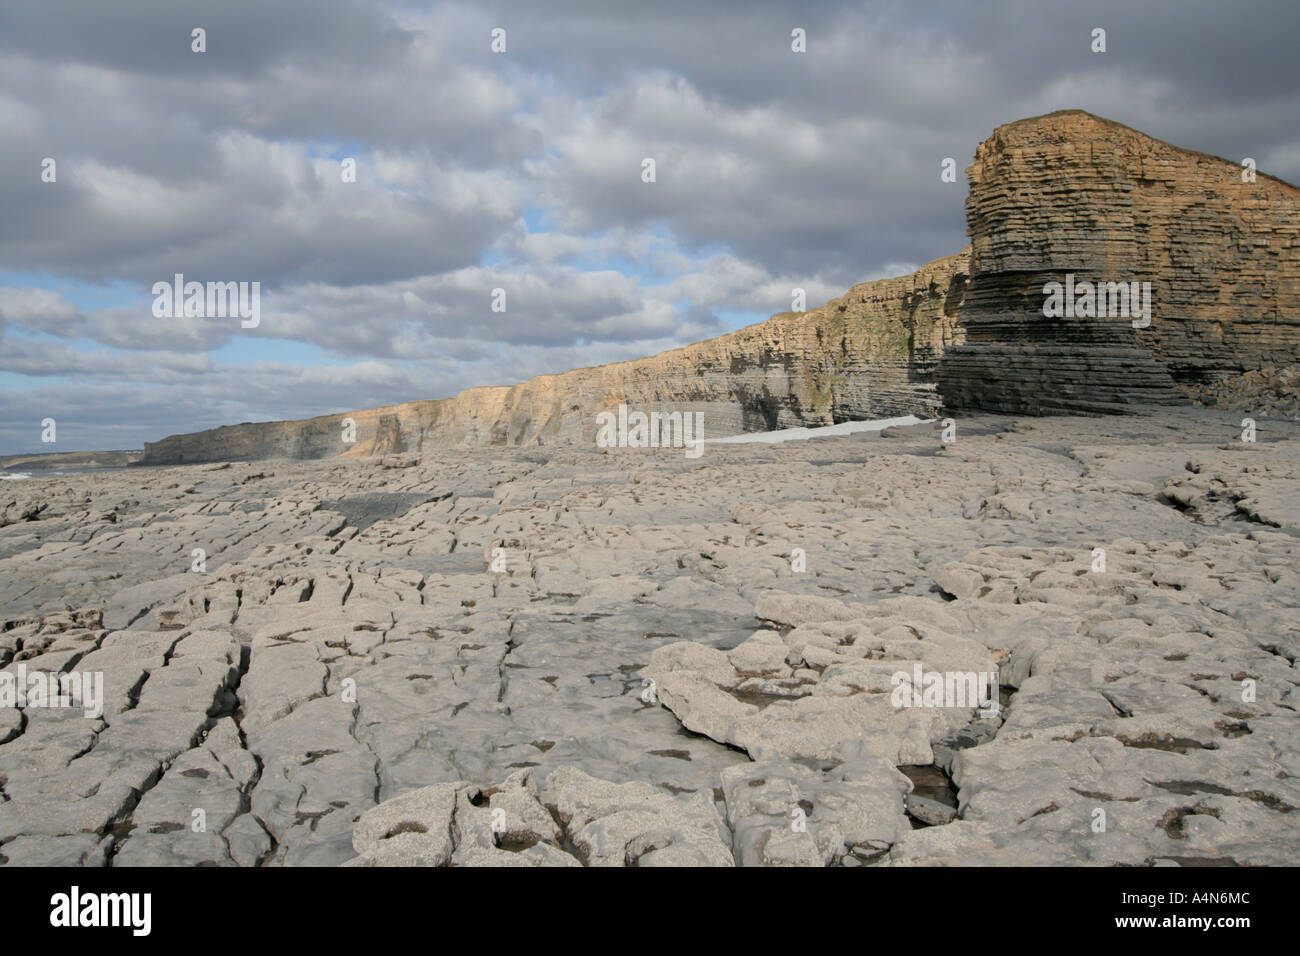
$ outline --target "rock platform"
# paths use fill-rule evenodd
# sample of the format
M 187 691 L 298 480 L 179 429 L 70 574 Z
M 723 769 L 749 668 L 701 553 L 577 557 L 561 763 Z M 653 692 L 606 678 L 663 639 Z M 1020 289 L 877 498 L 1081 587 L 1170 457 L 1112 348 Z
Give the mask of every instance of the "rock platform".
M 1300 425 L 1260 416 L 1256 442 L 1241 442 L 1240 413 L 1150 406 L 1122 418 L 959 416 L 956 441 L 944 444 L 937 423 L 786 444 L 709 445 L 696 461 L 673 449 L 471 449 L 439 454 L 143 468 L 7 482 L 0 493 L 0 671 L 102 673 L 102 713 L 88 718 L 79 707 L 0 707 L 0 863 L 8 865 L 900 865 L 1294 863 L 1300 851 L 1300 673 Z M 994 715 L 974 707 L 894 708 L 892 674 L 925 670 L 998 673 L 1001 695 Z

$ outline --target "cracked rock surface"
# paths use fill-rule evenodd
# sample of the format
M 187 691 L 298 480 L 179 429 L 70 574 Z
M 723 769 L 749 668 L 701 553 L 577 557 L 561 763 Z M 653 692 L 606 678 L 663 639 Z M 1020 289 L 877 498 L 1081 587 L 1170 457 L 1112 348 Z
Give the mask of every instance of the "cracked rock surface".
M 101 696 L 79 687 L 63 707 L 32 700 L 0 706 L 0 865 L 28 865 L 603 865 L 1284 864 L 1300 859 L 1300 674 L 1300 426 L 1259 416 L 1257 442 L 1240 442 L 1239 414 L 1177 409 L 1123 418 L 961 418 L 951 445 L 930 425 L 785 444 L 710 444 L 698 460 L 674 450 L 474 449 L 430 456 L 136 468 L 8 482 L 0 509 L 0 672 L 102 676 Z M 998 705 L 895 706 L 896 674 L 997 673 Z

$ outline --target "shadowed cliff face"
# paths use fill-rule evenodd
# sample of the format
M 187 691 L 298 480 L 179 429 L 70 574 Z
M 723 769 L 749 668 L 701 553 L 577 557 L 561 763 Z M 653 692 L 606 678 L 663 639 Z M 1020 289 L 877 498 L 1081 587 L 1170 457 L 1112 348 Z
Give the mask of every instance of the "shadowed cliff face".
M 972 246 L 906 276 L 861 284 L 817 310 L 782 314 L 732 334 L 639 360 L 542 376 L 515 386 L 473 388 L 455 396 L 302 421 L 236 425 L 145 444 L 145 464 L 279 457 L 365 456 L 451 447 L 591 443 L 597 430 L 596 414 L 621 403 L 647 410 L 703 412 L 705 437 L 905 414 L 935 416 L 944 407 L 1038 414 L 1061 412 L 1104 413 L 1212 397 L 1217 384 L 1252 370 L 1293 367 L 1300 344 L 1300 189 L 1261 174 L 1245 183 L 1239 163 L 1182 149 L 1080 111 L 1067 111 L 1005 125 L 977 149 L 966 208 Z M 1151 324 L 1137 329 L 1128 317 L 1044 317 L 1044 285 L 1071 274 L 1090 282 L 1150 282 Z M 345 441 L 344 419 L 355 422 L 355 441 Z

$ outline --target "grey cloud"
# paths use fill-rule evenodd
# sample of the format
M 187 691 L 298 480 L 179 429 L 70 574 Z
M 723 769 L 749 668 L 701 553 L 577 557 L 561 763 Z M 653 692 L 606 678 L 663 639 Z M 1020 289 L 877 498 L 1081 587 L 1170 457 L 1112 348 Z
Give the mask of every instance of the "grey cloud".
M 49 61 L 90 64 L 128 73 L 171 75 L 193 72 L 244 74 L 268 71 L 279 63 L 323 59 L 343 65 L 366 66 L 401 53 L 411 41 L 390 17 L 376 16 L 376 6 L 359 0 L 314 0 L 310 3 L 267 3 L 262 0 L 223 0 L 219 4 L 197 0 L 115 0 L 111 5 L 91 0 L 64 0 L 58 3 L 11 5 L 0 11 L 0 51 L 27 51 Z M 199 26 L 207 31 L 207 53 L 199 55 L 191 51 L 191 30 Z
M 79 318 L 75 304 L 56 292 L 36 287 L 12 287 L 0 287 L 0 323 L 63 337 L 71 336 L 76 330 Z

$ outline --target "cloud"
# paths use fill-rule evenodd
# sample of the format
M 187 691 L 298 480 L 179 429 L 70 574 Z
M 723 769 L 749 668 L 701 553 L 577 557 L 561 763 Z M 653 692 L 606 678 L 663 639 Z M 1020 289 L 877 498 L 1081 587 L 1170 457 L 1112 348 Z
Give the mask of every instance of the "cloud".
M 75 304 L 56 292 L 42 288 L 27 286 L 0 287 L 0 329 L 5 325 L 17 326 L 29 330 L 65 337 L 72 334 L 78 321 L 78 314 Z

